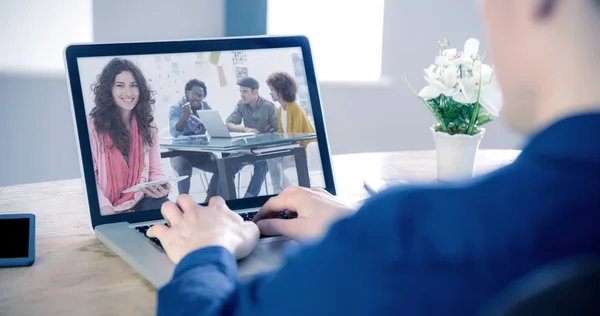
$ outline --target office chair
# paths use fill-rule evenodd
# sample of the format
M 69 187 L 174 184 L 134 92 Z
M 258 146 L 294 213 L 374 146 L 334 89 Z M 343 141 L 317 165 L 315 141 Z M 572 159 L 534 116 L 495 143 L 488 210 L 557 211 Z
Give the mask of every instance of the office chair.
M 253 176 L 254 166 L 251 164 L 245 164 L 236 175 L 237 179 L 237 189 L 236 196 L 239 197 L 241 196 L 241 183 L 242 171 L 245 169 L 249 169 L 246 167 L 250 167 L 253 169 L 249 172 L 251 177 Z M 270 195 L 269 194 L 268 186 L 267 179 L 266 173 L 263 180 L 264 182 L 264 186 L 266 194 L 266 195 Z
M 600 261 L 600 257 L 577 257 L 551 264 L 540 268 L 510 286 L 493 301 L 485 307 L 480 315 L 485 316 L 518 316 L 541 315 L 545 316 L 562 315 L 575 315 L 579 316 L 600 315 Z
M 192 168 L 192 175 L 197 174 L 203 187 L 203 190 L 206 194 L 208 191 L 208 186 L 210 181 L 209 180 L 206 172 L 200 169 L 193 167 Z M 170 128 L 166 127 L 159 131 L 159 137 L 161 138 L 170 136 Z

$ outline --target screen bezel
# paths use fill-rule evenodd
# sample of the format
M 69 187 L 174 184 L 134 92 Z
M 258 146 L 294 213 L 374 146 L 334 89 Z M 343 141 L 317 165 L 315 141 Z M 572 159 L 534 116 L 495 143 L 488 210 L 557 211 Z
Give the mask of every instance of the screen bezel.
M 28 248 L 28 257 L 4 258 L 0 258 L 0 267 L 10 267 L 29 266 L 33 264 L 35 260 L 35 216 L 34 214 L 0 214 L 0 220 L 27 219 L 29 220 L 28 235 L 29 235 Z
M 241 50 L 266 49 L 300 47 L 302 52 L 314 119 L 325 183 L 325 190 L 335 196 L 336 192 L 334 177 L 321 102 L 309 41 L 305 36 L 251 36 L 193 40 L 186 40 L 151 42 L 71 44 L 65 48 L 64 54 L 69 91 L 76 134 L 81 169 L 85 186 L 92 225 L 94 228 L 98 225 L 125 221 L 131 223 L 163 219 L 160 210 L 151 210 L 121 214 L 101 216 L 94 173 L 92 154 L 87 125 L 87 121 L 77 59 L 84 57 L 95 57 L 164 54 Z M 261 207 L 272 195 L 250 198 L 227 201 L 227 205 L 233 210 Z

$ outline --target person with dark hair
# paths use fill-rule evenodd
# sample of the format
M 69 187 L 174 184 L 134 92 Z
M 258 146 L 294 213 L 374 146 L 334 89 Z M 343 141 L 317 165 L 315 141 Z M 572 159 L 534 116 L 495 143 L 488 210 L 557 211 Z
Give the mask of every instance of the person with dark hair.
M 273 101 L 281 103 L 277 113 L 278 121 L 278 133 L 290 133 L 297 134 L 314 133 L 315 131 L 308 118 L 302 108 L 296 103 L 297 85 L 293 77 L 285 72 L 274 72 L 268 76 L 266 82 L 270 89 L 270 94 Z M 284 172 L 286 169 L 296 167 L 293 156 L 285 156 L 268 160 L 269 172 L 272 182 L 274 194 L 280 193 L 285 187 L 293 185 Z M 303 141 L 299 144 L 305 148 L 312 141 Z
M 240 87 L 241 99 L 225 122 L 230 132 L 236 132 L 267 133 L 277 131 L 277 116 L 275 104 L 259 96 L 259 84 L 257 80 L 251 77 L 245 77 L 237 83 Z M 258 196 L 265 179 L 268 168 L 267 162 L 263 160 L 253 163 L 254 169 L 245 197 L 254 197 Z M 244 165 L 240 165 L 233 169 L 236 174 Z
M 206 207 L 197 207 L 183 195 L 176 203 L 164 203 L 163 213 L 172 226 L 155 225 L 146 233 L 161 240 L 169 257 L 177 264 L 172 280 L 158 291 L 157 315 L 487 315 L 527 314 L 532 305 L 552 304 L 547 299 L 579 295 L 563 286 L 576 279 L 563 277 L 578 274 L 568 262 L 599 257 L 600 251 L 600 100 L 598 76 L 600 72 L 600 10 L 597 0 L 481 0 L 490 51 L 503 98 L 502 115 L 508 126 L 526 137 L 526 143 L 516 160 L 509 165 L 477 178 L 453 183 L 422 183 L 391 188 L 370 198 L 356 211 L 349 210 L 328 193 L 315 189 L 290 187 L 266 203 L 254 218 L 257 226 L 241 220 L 217 197 Z M 281 235 L 309 242 L 285 259 L 281 268 L 247 282 L 239 282 L 237 260 L 251 252 L 261 235 Z M 567 298 L 553 315 L 598 315 L 597 303 L 585 314 Z M 547 292 L 548 265 L 562 265 L 559 287 Z M 493 311 L 483 308 L 501 302 L 507 303 Z M 593 295 L 597 284 L 589 284 L 586 294 Z M 283 210 L 294 219 L 278 219 Z M 508 313 L 502 307 L 513 306 Z
M 158 132 L 152 112 L 154 102 L 153 93 L 140 69 L 132 62 L 126 59 L 114 58 L 104 68 L 92 86 L 95 106 L 91 111 L 88 125 L 100 207 L 102 215 L 144 210 L 159 209 L 167 199 L 170 189 L 170 184 L 151 186 L 135 192 L 121 193 L 125 190 L 138 184 L 166 178 L 161 166 L 161 160 L 158 142 Z
M 206 130 L 198 116 L 197 112 L 203 110 L 211 110 L 210 105 L 204 100 L 207 95 L 207 88 L 204 82 L 196 79 L 193 79 L 186 83 L 184 90 L 184 95 L 175 105 L 171 106 L 169 112 L 170 132 L 173 137 L 205 134 Z M 192 168 L 197 168 L 206 172 L 212 173 L 207 190 L 206 202 L 213 196 L 217 195 L 219 177 L 215 154 L 208 152 L 187 152 L 187 153 L 171 158 L 171 164 L 174 170 L 181 176 L 188 175 L 188 178 L 178 182 L 178 188 L 179 194 L 189 194 L 191 181 Z

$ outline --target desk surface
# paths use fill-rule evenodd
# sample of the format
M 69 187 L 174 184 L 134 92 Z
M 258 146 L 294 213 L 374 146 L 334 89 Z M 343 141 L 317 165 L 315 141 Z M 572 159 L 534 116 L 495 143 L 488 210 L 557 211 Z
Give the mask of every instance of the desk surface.
M 82 183 L 80 179 L 22 185 L 0 188 L 0 213 L 34 213 L 37 217 L 36 263 L 31 267 L 0 269 L 0 315 L 154 315 L 156 306 L 156 290 L 130 267 L 96 239 L 90 227 Z M 418 182 L 429 182 L 435 180 L 436 172 L 435 151 L 415 151 L 411 152 L 358 154 L 334 156 L 333 161 L 339 195 L 354 200 L 366 196 L 361 182 L 366 178 L 400 178 Z M 520 152 L 509 150 L 480 150 L 477 162 L 477 173 L 485 173 L 512 162 Z

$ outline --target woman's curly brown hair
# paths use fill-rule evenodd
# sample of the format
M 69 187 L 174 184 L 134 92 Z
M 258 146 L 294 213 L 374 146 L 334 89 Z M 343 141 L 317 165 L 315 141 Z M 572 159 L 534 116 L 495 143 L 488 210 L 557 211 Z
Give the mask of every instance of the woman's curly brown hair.
M 292 76 L 285 72 L 274 72 L 268 76 L 266 81 L 267 85 L 277 92 L 282 99 L 286 102 L 294 102 L 296 99 L 296 94 L 298 90 L 295 80 Z
M 130 148 L 130 144 L 129 133 L 120 113 L 119 107 L 115 102 L 112 91 L 117 75 L 125 71 L 131 72 L 138 86 L 139 92 L 139 96 L 138 101 L 133 111 L 136 117 L 139 132 L 142 137 L 144 144 L 149 146 L 153 145 L 152 131 L 153 113 L 153 107 L 155 100 L 153 96 L 155 92 L 151 90 L 147 82 L 140 69 L 132 62 L 126 59 L 120 58 L 113 58 L 105 67 L 97 77 L 97 80 L 91 87 L 94 97 L 95 107 L 91 110 L 90 115 L 94 120 L 94 126 L 98 134 L 102 135 L 107 132 L 113 143 L 120 151 L 124 155 L 128 155 Z

